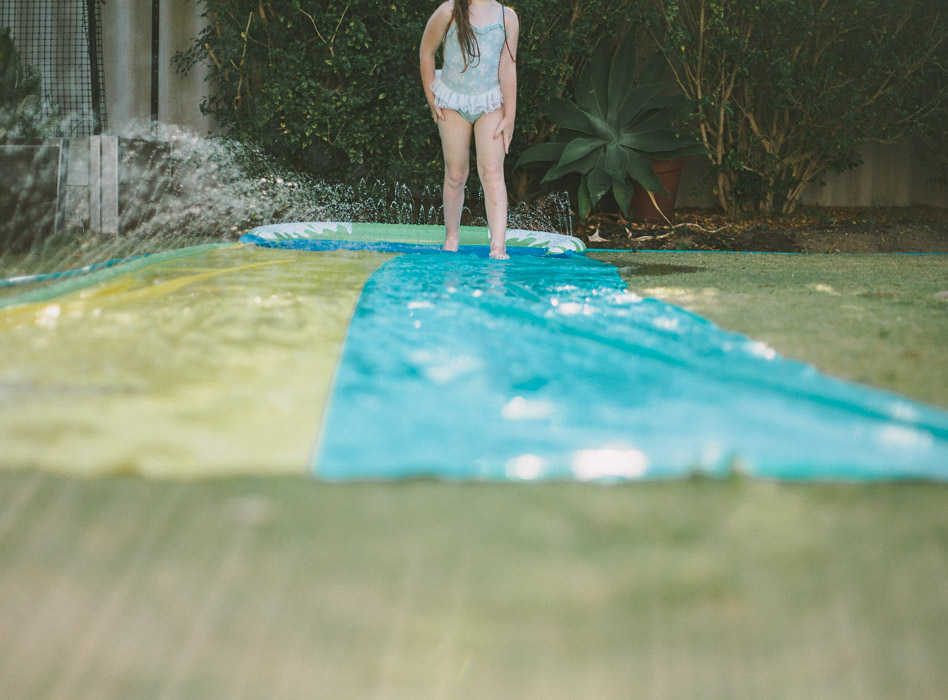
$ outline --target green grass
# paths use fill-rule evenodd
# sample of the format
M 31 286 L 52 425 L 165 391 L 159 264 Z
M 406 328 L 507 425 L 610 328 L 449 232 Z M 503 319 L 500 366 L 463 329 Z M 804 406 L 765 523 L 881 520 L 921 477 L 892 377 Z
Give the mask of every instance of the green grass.
M 0 472 L 0 686 L 9 698 L 296 698 L 942 698 L 948 683 L 948 488 L 935 484 L 781 484 L 735 478 L 601 487 L 577 484 L 451 484 L 427 481 L 333 485 L 286 477 L 173 482 L 124 477 L 84 480 L 26 472 Z M 934 403 L 948 404 L 943 356 L 948 308 L 931 294 L 947 286 L 944 258 L 596 253 L 618 265 L 633 290 L 676 302 L 836 374 L 891 388 Z
M 767 343 L 785 356 L 809 362 L 824 371 L 846 379 L 894 390 L 926 402 L 948 406 L 948 365 L 945 361 L 945 349 L 948 345 L 948 301 L 934 297 L 937 292 L 948 290 L 948 255 L 794 255 L 726 253 L 611 253 L 591 251 L 588 256 L 615 264 L 631 290 L 643 296 L 656 297 L 703 315 L 726 329 L 741 332 Z
M 1 590 L 0 678 L 10 697 L 260 697 L 662 698 L 939 697 L 948 682 L 942 651 L 948 641 L 948 594 L 944 582 L 948 554 L 948 512 L 945 488 L 923 484 L 790 486 L 750 481 L 655 483 L 603 488 L 566 484 L 508 486 L 419 482 L 333 486 L 288 478 L 175 483 L 116 478 L 88 481 L 0 473 L 0 514 L 16 513 L 16 526 L 0 530 Z

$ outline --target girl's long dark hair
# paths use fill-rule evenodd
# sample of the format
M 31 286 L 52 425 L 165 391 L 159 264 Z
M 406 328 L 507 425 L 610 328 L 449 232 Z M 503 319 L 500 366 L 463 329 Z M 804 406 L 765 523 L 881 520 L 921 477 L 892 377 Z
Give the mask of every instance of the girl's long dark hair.
M 463 73 L 469 65 L 468 58 L 480 60 L 480 51 L 476 36 L 471 26 L 469 10 L 471 0 L 454 0 L 453 9 L 453 20 L 457 27 L 457 37 L 461 46 L 464 63 Z M 504 20 L 505 46 L 513 61 L 517 62 L 507 42 L 505 18 Z M 502 13 L 506 11 L 502 2 Z
M 470 22 L 469 8 L 470 4 L 470 0 L 454 0 L 453 11 L 453 18 L 457 28 L 457 37 L 461 46 L 464 63 L 464 71 L 468 66 L 468 58 L 480 60 L 480 52 L 478 43 Z

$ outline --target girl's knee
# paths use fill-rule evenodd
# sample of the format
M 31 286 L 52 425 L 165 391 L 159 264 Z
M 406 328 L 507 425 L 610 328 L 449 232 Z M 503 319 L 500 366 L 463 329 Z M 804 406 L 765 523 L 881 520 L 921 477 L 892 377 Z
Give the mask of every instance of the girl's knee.
M 502 187 L 505 185 L 504 178 L 504 172 L 502 163 L 478 163 L 478 175 L 484 187 Z
M 456 188 L 462 188 L 466 183 L 468 177 L 469 171 L 468 169 L 458 168 L 446 168 L 444 182 L 446 186 Z

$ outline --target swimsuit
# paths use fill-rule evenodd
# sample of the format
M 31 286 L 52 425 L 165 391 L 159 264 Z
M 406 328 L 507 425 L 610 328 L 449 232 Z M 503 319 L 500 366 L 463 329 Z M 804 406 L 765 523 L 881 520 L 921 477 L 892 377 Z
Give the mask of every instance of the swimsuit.
M 502 4 L 500 21 L 483 27 L 471 25 L 477 41 L 480 57 L 469 57 L 465 71 L 463 51 L 459 40 L 447 41 L 457 34 L 456 27 L 452 23 L 443 40 L 444 58 L 442 70 L 437 70 L 435 80 L 431 86 L 436 106 L 454 110 L 472 124 L 482 115 L 500 108 L 503 102 L 499 78 L 500 57 L 506 40 L 506 31 L 503 19 L 504 8 Z

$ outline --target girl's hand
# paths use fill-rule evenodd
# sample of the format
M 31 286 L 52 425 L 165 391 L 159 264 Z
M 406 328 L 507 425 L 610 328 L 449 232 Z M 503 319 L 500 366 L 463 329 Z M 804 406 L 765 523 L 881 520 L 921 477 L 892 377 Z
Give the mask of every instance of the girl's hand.
M 500 136 L 503 140 L 505 154 L 509 152 L 509 146 L 513 136 L 514 121 L 513 117 L 504 116 L 497 125 L 493 138 L 496 139 Z
M 432 102 L 429 105 L 434 122 L 443 121 L 445 118 L 443 109 Z

